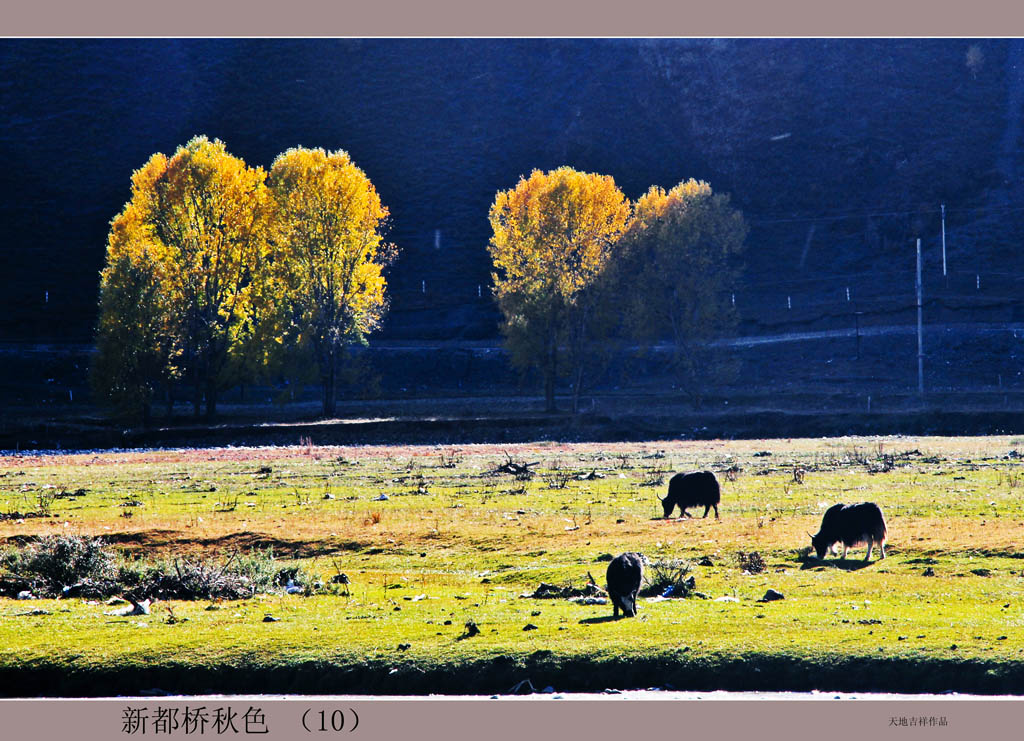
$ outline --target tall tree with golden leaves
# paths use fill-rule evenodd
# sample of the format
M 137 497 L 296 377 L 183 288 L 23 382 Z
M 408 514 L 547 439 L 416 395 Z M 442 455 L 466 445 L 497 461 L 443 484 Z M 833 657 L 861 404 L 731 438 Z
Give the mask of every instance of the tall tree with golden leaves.
M 668 191 L 656 186 L 635 202 L 633 218 L 622 240 L 622 260 L 616 268 L 618 292 L 624 302 L 627 332 L 643 342 L 669 341 L 669 368 L 678 383 L 698 407 L 709 383 L 729 372 L 729 365 L 714 349 L 710 341 L 730 332 L 738 319 L 730 298 L 739 274 L 737 259 L 742 252 L 748 228 L 741 212 L 730 205 L 729 195 L 714 193 L 706 182 L 689 179 Z
M 382 234 L 388 214 L 369 178 L 344 151 L 326 152 L 322 149 L 293 148 L 276 157 L 270 172 L 269 186 L 273 196 L 272 240 L 274 245 L 275 280 L 279 286 L 279 315 L 283 322 L 281 336 L 296 346 L 310 348 L 318 365 L 322 389 L 322 410 L 325 417 L 334 413 L 340 359 L 348 346 L 365 343 L 367 335 L 379 327 L 388 308 L 387 285 L 383 270 L 397 255 L 394 246 L 384 242 Z
M 96 340 L 96 354 L 90 368 L 90 382 L 97 399 L 105 403 L 118 417 L 148 421 L 154 396 L 160 386 L 169 386 L 174 377 L 173 354 L 175 332 L 174 313 L 166 302 L 159 265 L 154 258 L 151 239 L 147 239 L 138 204 L 129 203 L 112 222 L 108 240 L 106 264 L 100 275 L 100 296 Z M 142 189 L 144 181 L 150 183 L 163 164 L 155 157 L 146 167 L 134 174 L 132 182 Z
M 546 411 L 555 411 L 555 383 L 560 370 L 567 369 L 573 381 L 575 412 L 584 378 L 588 346 L 594 339 L 595 287 L 614 256 L 615 246 L 628 220 L 629 204 L 610 176 L 579 172 L 567 166 L 546 173 L 536 170 L 521 179 L 515 188 L 498 193 L 489 214 L 493 235 L 488 247 L 495 269 L 492 275 L 496 297 L 504 318 L 502 330 L 516 366 L 538 368 L 543 378 Z
M 119 289 L 118 283 L 136 274 L 118 267 L 122 262 L 146 270 L 158 287 L 162 330 L 170 341 L 167 373 L 180 376 L 193 387 L 194 412 L 198 417 L 205 397 L 207 417 L 215 416 L 218 392 L 236 380 L 246 338 L 252 334 L 255 322 L 253 295 L 265 271 L 267 199 L 264 170 L 248 168 L 242 160 L 229 154 L 222 142 L 196 136 L 171 157 L 156 153 L 132 178 L 132 199 L 113 223 L 108 254 L 108 275 L 101 289 L 101 306 L 109 309 L 100 315 L 100 332 L 111 332 L 117 325 L 139 321 L 133 312 L 112 313 L 106 294 Z M 121 260 L 117 251 L 129 256 Z

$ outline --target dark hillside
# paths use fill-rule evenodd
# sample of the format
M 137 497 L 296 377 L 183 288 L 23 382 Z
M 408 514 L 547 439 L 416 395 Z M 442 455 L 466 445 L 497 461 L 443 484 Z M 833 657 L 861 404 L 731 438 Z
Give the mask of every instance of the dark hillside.
M 717 190 L 729 191 L 752 222 L 746 288 L 736 299 L 749 331 L 795 319 L 775 312 L 787 302 L 816 316 L 849 313 L 844 294 L 885 307 L 911 298 L 916 235 L 926 239 L 926 283 L 956 300 L 984 280 L 988 297 L 1011 300 L 1022 266 L 1015 243 L 1021 224 L 1018 143 L 1021 97 L 1021 42 L 1000 40 L 190 40 L 0 40 L 0 219 L 6 303 L 0 338 L 89 341 L 107 225 L 128 196 L 128 176 L 154 151 L 170 152 L 197 132 L 220 138 L 250 163 L 269 167 L 275 155 L 294 144 L 347 149 L 378 187 L 392 214 L 391 238 L 403 251 L 392 273 L 393 309 L 384 334 L 392 338 L 483 338 L 495 336 L 495 312 L 488 299 L 487 210 L 497 189 L 510 187 L 528 170 L 566 165 L 612 174 L 630 198 L 654 184 L 669 186 L 687 177 L 707 178 Z M 946 203 L 951 286 L 937 283 L 939 204 Z

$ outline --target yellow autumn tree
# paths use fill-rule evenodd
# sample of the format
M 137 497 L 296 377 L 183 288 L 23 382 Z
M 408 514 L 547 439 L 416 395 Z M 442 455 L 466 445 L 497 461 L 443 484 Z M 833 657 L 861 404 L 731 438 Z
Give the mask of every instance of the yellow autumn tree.
M 154 396 L 160 386 L 168 386 L 174 379 L 173 354 L 175 331 L 173 310 L 167 305 L 159 265 L 153 255 L 153 243 L 142 220 L 140 204 L 130 203 L 112 221 L 108 240 L 106 264 L 100 275 L 100 295 L 96 339 L 96 354 L 90 368 L 90 382 L 97 399 L 106 403 L 118 417 L 148 421 Z M 159 156 L 133 175 L 133 186 L 144 192 L 164 165 Z
M 365 343 L 367 335 L 379 327 L 388 307 L 384 269 L 395 257 L 396 249 L 382 240 L 388 213 L 371 181 L 344 151 L 326 152 L 322 149 L 292 148 L 277 157 L 270 170 L 269 185 L 273 198 L 272 234 L 281 336 L 286 346 L 311 350 L 318 368 L 322 387 L 322 409 L 324 416 L 334 414 L 339 363 L 347 347 Z
M 589 347 L 596 339 L 594 317 L 599 305 L 596 288 L 610 262 L 629 215 L 629 204 L 611 177 L 563 167 L 546 173 L 538 170 L 521 179 L 515 188 L 498 193 L 489 214 L 493 234 L 488 247 L 495 270 L 492 276 L 496 298 L 503 317 L 502 330 L 514 362 L 518 367 L 539 369 L 543 379 L 546 411 L 555 411 L 555 383 L 561 369 L 567 371 L 573 382 L 575 412 L 583 382 Z
M 621 260 L 617 265 L 615 283 L 624 305 L 623 314 L 628 335 L 644 343 L 669 342 L 668 367 L 678 384 L 698 407 L 709 382 L 729 374 L 729 364 L 716 350 L 711 341 L 729 332 L 738 320 L 730 298 L 740 272 L 737 259 L 743 250 L 748 228 L 741 212 L 730 205 L 729 195 L 714 193 L 708 183 L 690 179 L 668 190 L 655 186 L 635 202 L 633 217 L 622 239 Z
M 256 321 L 254 291 L 265 278 L 267 197 L 264 170 L 248 168 L 242 160 L 229 154 L 222 142 L 196 136 L 171 157 L 156 153 L 132 178 L 132 198 L 112 224 L 105 274 L 101 288 L 100 340 L 115 330 L 134 331 L 131 325 L 139 321 L 139 314 L 117 308 L 112 298 L 130 279 L 152 281 L 160 298 L 151 305 L 167 343 L 165 376 L 179 376 L 192 386 L 194 410 L 197 417 L 205 398 L 207 417 L 215 416 L 218 392 L 236 381 L 247 338 L 252 335 Z

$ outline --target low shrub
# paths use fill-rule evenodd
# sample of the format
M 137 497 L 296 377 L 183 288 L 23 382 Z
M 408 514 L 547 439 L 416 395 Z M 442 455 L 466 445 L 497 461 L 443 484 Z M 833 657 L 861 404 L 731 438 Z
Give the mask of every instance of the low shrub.
M 647 584 L 640 590 L 639 595 L 646 597 L 665 595 L 666 591 L 672 588 L 666 596 L 679 597 L 686 597 L 695 589 L 695 577 L 690 575 L 691 565 L 688 561 L 673 559 L 650 561 L 645 571 L 645 580 Z
M 60 597 L 65 587 L 74 588 L 77 595 L 99 597 L 119 592 L 117 562 L 114 554 L 102 538 L 83 536 L 45 536 L 22 547 L 6 551 L 0 559 L 0 563 L 9 578 L 18 579 L 28 584 L 27 588 L 36 596 Z
M 253 550 L 247 553 L 234 553 L 223 559 L 197 558 L 177 558 L 158 561 L 126 560 L 100 538 L 76 536 L 47 536 L 18 548 L 10 549 L 0 554 L 0 590 L 12 596 L 19 591 L 28 590 L 38 597 L 104 597 L 121 594 L 131 599 L 242 599 L 261 593 L 280 591 L 290 586 L 301 587 L 304 593 L 311 593 L 319 584 L 315 576 L 300 566 L 283 566 L 275 560 L 271 549 Z

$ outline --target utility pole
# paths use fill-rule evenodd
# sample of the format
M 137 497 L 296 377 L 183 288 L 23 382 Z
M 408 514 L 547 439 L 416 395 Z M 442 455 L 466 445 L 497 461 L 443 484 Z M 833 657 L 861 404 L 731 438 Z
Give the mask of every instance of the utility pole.
M 921 239 L 918 238 L 916 243 L 917 247 L 916 272 L 917 324 L 918 356 L 918 386 L 919 394 L 923 395 L 924 391 L 923 378 L 923 354 L 922 331 L 922 284 L 921 271 L 922 267 L 921 258 Z
M 942 263 L 944 280 L 947 279 L 946 243 L 945 228 L 945 205 L 941 203 L 941 211 L 942 217 L 941 221 L 942 245 Z

